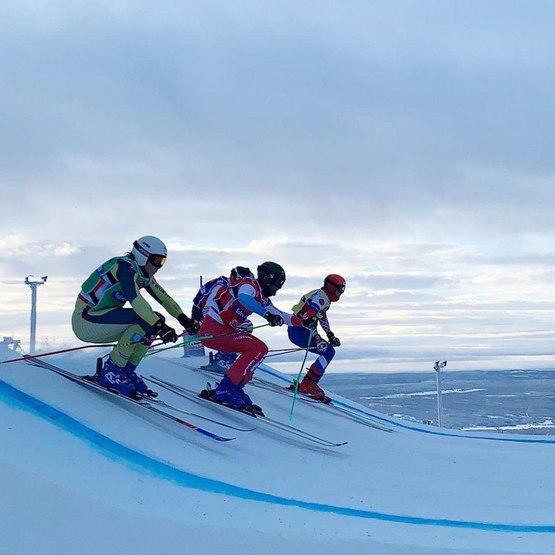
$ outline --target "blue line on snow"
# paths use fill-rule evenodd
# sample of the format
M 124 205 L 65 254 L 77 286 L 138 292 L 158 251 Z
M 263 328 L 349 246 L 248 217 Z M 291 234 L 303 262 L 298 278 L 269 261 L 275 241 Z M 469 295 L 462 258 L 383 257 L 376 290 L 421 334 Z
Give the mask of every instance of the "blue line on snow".
M 517 443 L 551 444 L 555 444 L 555 439 L 539 438 L 494 437 L 488 436 L 488 437 L 469 435 L 462 435 L 449 432 L 430 429 L 425 429 L 413 426 L 379 416 L 368 411 L 362 410 L 352 405 L 333 399 L 334 404 L 348 409 L 375 420 L 385 422 L 400 428 L 427 434 L 448 437 L 452 437 L 464 439 L 493 441 Z M 292 384 L 291 380 L 275 372 L 263 367 L 259 366 L 257 371 L 261 371 L 279 379 L 288 385 Z
M 212 479 L 199 476 L 177 468 L 125 446 L 90 428 L 57 409 L 27 394 L 0 380 L 0 399 L 6 404 L 52 422 L 61 429 L 83 440 L 111 460 L 129 462 L 133 468 L 139 471 L 147 471 L 149 475 L 172 482 L 180 486 L 238 498 L 284 506 L 289 506 L 319 512 L 336 514 L 346 516 L 417 525 L 425 525 L 500 532 L 512 532 L 555 533 L 555 525 L 525 525 L 464 521 L 406 516 L 376 512 L 292 499 L 256 491 Z

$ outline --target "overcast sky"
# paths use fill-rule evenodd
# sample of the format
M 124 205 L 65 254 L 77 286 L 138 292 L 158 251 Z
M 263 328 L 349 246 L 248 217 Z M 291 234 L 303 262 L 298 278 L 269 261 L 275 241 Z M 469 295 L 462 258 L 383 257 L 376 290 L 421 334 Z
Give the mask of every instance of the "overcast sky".
M 555 3 L 538 1 L 259 1 L 211 2 L 159 1 L 0 0 L 0 182 L 2 193 L 0 237 L 0 333 L 28 341 L 30 294 L 22 279 L 29 274 L 50 276 L 39 290 L 38 346 L 78 345 L 69 328 L 72 308 L 81 283 L 103 260 L 129 250 L 135 237 L 156 234 L 169 245 L 169 259 L 158 279 L 189 312 L 200 274 L 209 279 L 238 264 L 255 265 L 269 259 L 284 265 L 289 278 L 274 302 L 285 310 L 330 272 L 344 274 L 348 285 L 344 297 L 329 313 L 332 328 L 344 343 L 330 369 L 429 369 L 437 357 L 451 360 L 453 368 L 554 366 L 555 185 L 554 36 Z M 288 346 L 285 330 L 263 330 L 272 348 Z

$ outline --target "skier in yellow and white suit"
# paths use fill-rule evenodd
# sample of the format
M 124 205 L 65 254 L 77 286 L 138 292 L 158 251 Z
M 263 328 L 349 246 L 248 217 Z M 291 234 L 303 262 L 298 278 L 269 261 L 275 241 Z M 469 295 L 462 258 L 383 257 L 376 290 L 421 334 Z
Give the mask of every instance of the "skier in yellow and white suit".
M 153 340 L 158 336 L 164 343 L 177 341 L 176 331 L 166 324 L 164 316 L 153 310 L 141 294 L 142 289 L 151 296 L 190 333 L 198 332 L 198 326 L 186 315 L 175 300 L 159 285 L 154 276 L 166 261 L 167 248 L 161 240 L 152 236 L 144 236 L 134 242 L 132 250 L 127 255 L 111 258 L 96 269 L 83 284 L 77 299 L 72 319 L 72 327 L 76 336 L 83 341 L 94 343 L 118 342 L 107 359 L 97 379 L 99 384 L 114 389 L 127 396 L 139 398 L 145 395 L 157 396 L 135 372 L 137 367 Z M 128 302 L 131 308 L 123 308 Z

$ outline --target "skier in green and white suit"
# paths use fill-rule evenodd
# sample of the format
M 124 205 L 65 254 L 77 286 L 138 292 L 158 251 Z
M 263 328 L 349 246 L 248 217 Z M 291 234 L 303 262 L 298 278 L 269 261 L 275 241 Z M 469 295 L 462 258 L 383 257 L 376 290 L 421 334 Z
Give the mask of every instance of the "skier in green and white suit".
M 178 341 L 176 331 L 165 323 L 165 318 L 158 312 L 154 312 L 139 290 L 145 289 L 172 316 L 190 333 L 198 332 L 198 325 L 185 315 L 176 301 L 159 285 L 154 276 L 166 261 L 167 251 L 165 244 L 158 238 L 151 236 L 144 236 L 135 241 L 131 252 L 123 256 L 111 258 L 94 271 L 84 283 L 76 301 L 71 325 L 76 336 L 83 341 L 94 343 L 118 342 L 107 359 L 97 379 L 99 384 L 112 388 L 127 396 L 139 398 L 145 395 L 157 396 L 135 372 L 137 367 L 153 340 L 158 336 L 164 343 Z M 126 303 L 130 303 L 130 308 L 123 308 Z

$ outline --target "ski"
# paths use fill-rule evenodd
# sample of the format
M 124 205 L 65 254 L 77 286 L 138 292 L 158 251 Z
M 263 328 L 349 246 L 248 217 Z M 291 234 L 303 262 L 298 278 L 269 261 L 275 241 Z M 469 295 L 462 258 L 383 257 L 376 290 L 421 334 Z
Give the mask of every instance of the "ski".
M 230 424 L 208 417 L 192 412 L 176 407 L 162 400 L 157 398 L 158 399 L 149 399 L 148 402 L 156 404 L 168 409 L 174 411 L 197 418 L 202 419 L 220 426 L 231 429 L 237 431 L 244 432 L 248 432 L 253 431 L 257 428 L 253 427 L 247 428 L 234 426 Z M 144 379 L 148 380 L 148 378 L 141 376 Z
M 259 378 L 255 374 L 248 383 L 250 385 L 281 394 L 287 397 L 291 397 L 290 392 L 285 388 L 276 385 Z M 197 368 L 187 365 L 183 365 L 188 368 L 211 377 L 220 378 L 224 376 L 226 372 L 221 372 L 208 366 L 202 366 Z M 321 402 L 308 396 L 299 397 L 303 402 L 317 404 Z
M 235 431 L 244 432 L 248 432 L 253 431 L 257 428 L 252 427 L 250 428 L 246 428 L 234 426 L 224 422 L 189 411 L 176 407 L 162 400 L 158 399 L 149 399 L 147 402 L 151 404 L 159 405 L 160 406 L 173 411 L 207 421 L 219 426 L 224 427 Z
M 341 416 L 360 424 L 378 430 L 390 433 L 397 431 L 389 426 L 378 423 L 365 416 L 357 414 L 346 408 L 338 405 L 336 400 L 331 399 L 331 402 L 327 403 L 321 403 L 321 407 L 326 407 L 330 410 L 334 411 L 338 416 Z
M 370 416 L 355 413 L 338 401 L 327 396 L 321 401 L 297 391 L 296 395 L 297 399 L 305 403 L 327 407 L 341 417 L 346 418 L 363 425 L 386 432 L 392 432 L 396 430 L 386 425 L 378 423 Z M 284 395 L 290 398 L 295 395 L 294 382 L 287 387 L 278 385 L 255 375 L 250 381 L 249 385 Z M 220 377 L 224 375 L 223 371 L 221 372 L 207 365 L 196 368 L 188 365 L 183 366 L 209 376 Z M 258 370 L 265 371 L 260 368 Z
M 328 410 L 334 412 L 337 416 L 342 417 L 371 428 L 390 433 L 397 431 L 388 425 L 376 422 L 380 417 L 374 417 L 365 413 L 358 413 L 356 408 L 326 396 L 326 402 L 322 402 L 302 393 L 297 391 L 297 399 L 304 403 L 324 407 L 328 407 Z M 261 378 L 256 375 L 249 381 L 249 385 L 274 392 L 291 398 L 294 394 L 294 389 L 288 389 L 295 385 L 290 380 L 263 368 L 259 367 L 256 372 L 265 372 L 278 377 L 288 384 L 288 386 L 282 386 Z M 220 371 L 209 365 L 197 367 L 179 362 L 167 361 L 182 367 L 213 377 L 222 377 L 226 371 Z
M 180 418 L 160 409 L 154 405 L 155 400 L 136 400 L 121 394 L 115 390 L 109 389 L 97 383 L 67 371 L 59 367 L 38 359 L 30 359 L 26 361 L 32 365 L 48 370 L 88 389 L 103 394 L 112 399 L 123 400 L 131 405 L 140 407 L 169 421 L 173 422 L 198 433 L 213 440 L 223 442 L 234 440 L 235 438 L 221 436 Z M 168 405 L 167 408 L 174 409 Z
M 221 407 L 227 411 L 232 411 L 237 414 L 243 415 L 256 419 L 257 423 L 265 425 L 275 428 L 323 446 L 330 447 L 339 447 L 347 444 L 347 442 L 334 442 L 313 434 L 294 426 L 273 419 L 266 416 L 239 410 L 224 404 L 219 403 L 209 398 L 200 396 L 197 392 L 154 376 L 147 378 L 153 383 L 170 391 L 196 402 L 203 404 L 209 403 L 217 407 Z
M 341 417 L 343 417 L 365 426 L 386 432 L 394 432 L 395 430 L 389 426 L 375 422 L 372 417 L 354 413 L 343 406 L 339 406 L 337 401 L 327 395 L 323 401 L 316 400 L 309 396 L 297 390 L 296 394 L 298 399 L 304 401 L 308 400 L 315 401 L 317 405 L 325 410 L 329 410 Z M 267 388 L 278 390 L 284 392 L 292 397 L 295 395 L 295 387 L 293 384 L 285 388 L 271 383 L 264 380 L 259 380 L 261 384 L 257 383 L 252 385 L 263 386 Z
M 378 416 L 375 416 L 341 401 L 328 397 L 325 402 L 318 401 L 309 396 L 297 391 L 297 398 L 303 401 L 309 400 L 316 401 L 316 406 L 320 406 L 325 409 L 326 407 L 338 415 L 346 418 L 366 426 L 387 432 L 397 432 L 394 428 L 386 424 L 378 423 L 377 420 L 386 420 Z M 263 372 L 284 381 L 287 385 L 281 386 L 277 384 L 256 376 L 249 383 L 255 385 L 259 385 L 263 384 L 268 387 L 281 392 L 285 391 L 290 395 L 294 395 L 294 389 L 288 389 L 295 384 L 295 380 L 292 381 L 271 370 L 259 366 L 257 372 Z

